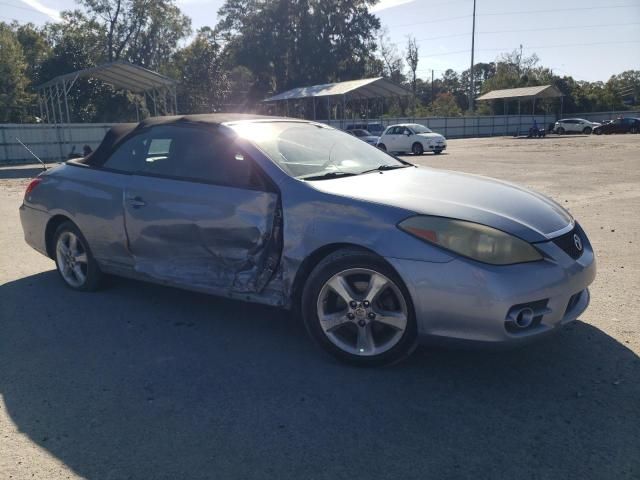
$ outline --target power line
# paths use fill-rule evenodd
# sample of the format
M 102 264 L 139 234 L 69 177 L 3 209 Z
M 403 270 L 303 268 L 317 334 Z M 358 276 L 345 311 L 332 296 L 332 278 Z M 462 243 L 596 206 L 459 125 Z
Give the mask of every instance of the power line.
M 631 26 L 640 25 L 640 22 L 636 22 L 632 23 L 619 23 L 607 24 L 585 25 L 566 26 L 556 27 L 535 28 L 531 29 L 503 30 L 490 31 L 486 31 L 478 32 L 478 34 L 486 34 L 509 33 L 530 32 L 547 31 L 573 29 L 589 28 L 608 27 L 627 26 Z
M 520 15 L 525 14 L 562 12 L 571 11 L 578 11 L 602 9 L 622 8 L 637 7 L 637 4 L 628 4 L 624 5 L 612 5 L 588 7 L 577 7 L 553 9 L 532 10 L 524 11 L 501 12 L 489 13 L 480 13 L 476 15 L 480 17 L 487 16 Z M 405 24 L 387 25 L 388 27 L 397 28 L 412 26 L 417 25 L 430 24 L 467 18 L 473 16 L 471 15 L 462 16 L 444 17 L 440 19 L 417 22 L 409 23 Z
M 537 13 L 550 13 L 557 12 L 574 11 L 578 10 L 581 11 L 588 10 L 605 9 L 620 8 L 637 7 L 637 4 L 627 4 L 625 5 L 608 5 L 588 7 L 573 7 L 554 9 L 529 10 L 525 11 L 500 12 L 479 14 L 479 16 L 492 16 L 515 15 Z
M 475 32 L 478 35 L 508 33 L 533 32 L 548 31 L 574 29 L 608 27 L 633 26 L 640 25 L 640 22 L 635 22 L 631 23 L 617 23 L 605 24 L 583 25 L 537 28 L 528 29 L 506 30 L 484 31 Z M 468 36 L 471 33 L 468 32 L 464 33 L 438 36 L 415 39 L 418 41 L 426 41 L 451 38 Z
M 463 15 L 465 16 L 445 17 L 440 19 L 424 21 L 398 25 L 387 25 L 388 27 L 397 28 L 409 26 L 428 24 L 439 23 L 451 21 L 461 19 L 469 18 L 473 15 Z
M 622 41 L 597 42 L 589 43 L 581 43 L 565 44 L 547 45 L 526 47 L 527 50 L 535 50 L 551 48 L 576 47 L 593 46 L 616 44 L 636 43 L 640 43 L 640 40 L 626 40 Z M 425 55 L 419 58 L 427 58 L 452 55 L 463 53 L 469 53 L 470 49 L 454 51 L 439 54 Z M 507 47 L 503 48 L 494 48 L 476 49 L 479 51 L 501 51 L 503 52 L 508 51 L 513 47 Z

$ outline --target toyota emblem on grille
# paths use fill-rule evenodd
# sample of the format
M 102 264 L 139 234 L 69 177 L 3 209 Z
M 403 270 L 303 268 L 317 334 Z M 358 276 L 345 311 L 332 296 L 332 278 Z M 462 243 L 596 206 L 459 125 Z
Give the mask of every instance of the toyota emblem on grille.
M 577 250 L 581 252 L 583 249 L 582 241 L 578 235 L 579 234 L 574 234 L 573 237 L 573 241 L 575 246 Z

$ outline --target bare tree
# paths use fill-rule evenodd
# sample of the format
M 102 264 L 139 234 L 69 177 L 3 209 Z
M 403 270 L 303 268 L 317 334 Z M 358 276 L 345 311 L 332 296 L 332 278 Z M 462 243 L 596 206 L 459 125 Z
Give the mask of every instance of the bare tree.
M 419 61 L 419 47 L 415 38 L 408 35 L 407 48 L 405 54 L 405 59 L 411 72 L 411 81 L 410 79 L 412 94 L 412 112 L 415 117 L 416 97 L 416 91 L 417 77 L 416 73 Z
M 404 78 L 403 72 L 404 68 L 403 61 L 395 44 L 391 42 L 387 29 L 383 29 L 378 36 L 378 42 L 381 60 L 382 60 L 384 69 L 384 76 L 388 78 L 392 81 L 399 84 L 403 82 Z

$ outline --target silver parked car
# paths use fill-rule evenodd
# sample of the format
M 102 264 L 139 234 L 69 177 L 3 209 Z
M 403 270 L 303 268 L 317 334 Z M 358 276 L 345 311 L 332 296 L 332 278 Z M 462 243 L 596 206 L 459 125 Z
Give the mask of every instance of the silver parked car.
M 571 133 L 582 133 L 588 135 L 592 133 L 595 128 L 601 125 L 600 123 L 588 121 L 588 120 L 577 118 L 571 118 L 567 119 L 561 119 L 554 123 L 554 132 L 558 134 Z
M 138 125 L 114 126 L 97 150 L 84 159 L 68 161 L 40 175 L 29 184 L 20 211 L 26 242 L 55 261 L 62 280 L 74 290 L 96 290 L 104 272 L 295 310 L 302 318 L 312 338 L 338 358 L 359 364 L 378 365 L 397 361 L 408 355 L 421 338 L 443 337 L 492 343 L 516 344 L 542 336 L 577 318 L 589 305 L 588 287 L 595 277 L 594 254 L 585 232 L 563 208 L 544 196 L 501 181 L 464 174 L 413 166 L 345 133 L 320 124 L 301 120 L 227 114 L 148 119 Z

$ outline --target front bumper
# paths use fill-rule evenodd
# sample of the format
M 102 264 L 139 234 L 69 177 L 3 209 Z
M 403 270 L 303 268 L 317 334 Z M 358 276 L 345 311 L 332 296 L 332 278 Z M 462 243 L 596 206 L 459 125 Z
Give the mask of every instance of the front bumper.
M 433 263 L 393 258 L 387 258 L 403 279 L 412 297 L 418 324 L 418 331 L 423 340 L 435 337 L 450 339 L 500 344 L 514 344 L 523 343 L 551 332 L 561 326 L 574 320 L 586 310 L 590 300 L 588 286 L 593 282 L 596 272 L 595 256 L 587 240 L 582 256 L 576 261 L 551 241 L 535 245 L 546 255 L 543 261 L 506 266 L 495 266 L 483 264 L 459 257 L 447 263 Z M 533 320 L 525 329 L 514 324 L 514 313 L 528 307 L 533 313 Z
M 446 150 L 448 144 L 444 143 L 431 143 L 424 146 L 431 151 L 442 151 Z

